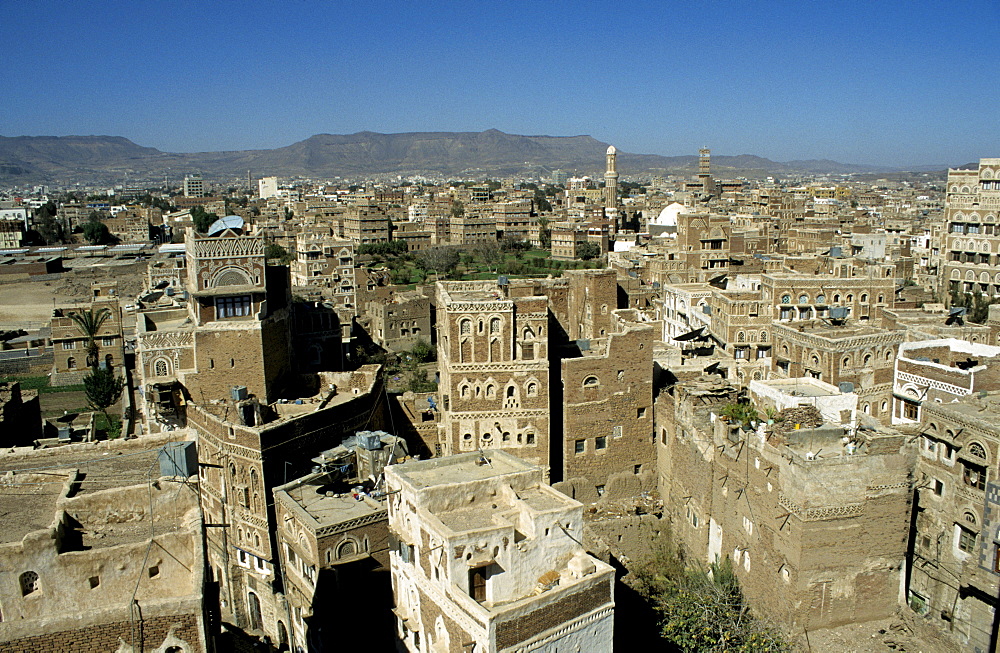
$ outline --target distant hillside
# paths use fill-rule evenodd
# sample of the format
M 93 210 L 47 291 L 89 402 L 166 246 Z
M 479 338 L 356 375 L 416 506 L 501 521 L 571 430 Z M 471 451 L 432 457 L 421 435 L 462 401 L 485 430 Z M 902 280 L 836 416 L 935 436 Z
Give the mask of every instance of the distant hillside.
M 304 177 L 317 179 L 381 175 L 435 174 L 445 176 L 501 176 L 523 174 L 546 174 L 557 168 L 571 173 L 599 175 L 603 169 L 607 144 L 585 135 L 564 137 L 512 135 L 493 129 L 482 132 L 435 132 L 386 134 L 363 132 L 347 135 L 320 134 L 277 149 L 194 153 L 168 153 L 138 145 L 123 137 L 97 136 L 37 137 L 0 137 L 0 185 L 67 182 L 120 183 L 125 179 L 158 179 L 165 176 L 176 182 L 186 173 L 200 172 L 211 180 L 245 176 L 249 169 L 254 176 Z M 747 176 L 840 173 L 872 173 L 891 169 L 818 160 L 781 163 L 752 155 L 727 156 L 713 154 L 712 163 L 719 176 Z M 649 173 L 666 174 L 695 174 L 698 156 L 665 156 L 619 152 L 619 171 L 624 175 Z

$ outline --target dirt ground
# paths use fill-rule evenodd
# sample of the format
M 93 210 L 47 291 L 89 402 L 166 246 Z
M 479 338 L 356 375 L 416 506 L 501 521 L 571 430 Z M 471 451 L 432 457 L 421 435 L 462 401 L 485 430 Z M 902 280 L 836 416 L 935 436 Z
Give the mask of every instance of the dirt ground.
M 946 640 L 918 618 L 910 614 L 899 614 L 892 618 L 810 632 L 807 637 L 800 637 L 797 650 L 814 653 L 951 653 L 958 650 L 955 643 Z
M 65 272 L 59 280 L 35 281 L 31 280 L 0 284 L 0 330 L 24 328 L 30 332 L 48 325 L 53 308 L 76 305 L 89 301 L 91 283 L 96 280 L 118 280 L 120 295 L 130 301 L 140 292 L 145 271 L 145 263 L 134 263 L 129 265 L 96 266 Z

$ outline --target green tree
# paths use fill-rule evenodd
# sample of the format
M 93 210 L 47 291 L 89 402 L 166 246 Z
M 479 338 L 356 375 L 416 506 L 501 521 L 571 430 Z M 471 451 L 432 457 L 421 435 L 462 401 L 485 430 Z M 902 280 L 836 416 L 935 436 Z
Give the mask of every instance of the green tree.
M 427 370 L 417 369 L 411 372 L 409 376 L 408 389 L 413 392 L 417 393 L 428 392 L 434 392 L 437 388 L 437 384 L 428 379 Z
M 436 360 L 436 348 L 421 337 L 414 345 L 410 352 L 416 362 L 421 363 L 431 362 Z
M 207 232 L 209 228 L 218 218 L 217 214 L 206 212 L 202 206 L 196 206 L 191 209 L 191 214 L 194 225 L 196 231 L 203 234 Z
M 35 210 L 34 215 L 34 219 L 35 231 L 40 239 L 46 244 L 50 244 L 62 243 L 66 241 L 64 226 L 57 216 L 58 211 L 54 202 L 50 201 Z
M 473 250 L 474 255 L 484 263 L 490 269 L 495 270 L 499 264 L 503 259 L 503 254 L 499 242 L 493 238 L 476 244 Z
M 585 260 L 589 260 L 597 257 L 601 255 L 600 247 L 594 243 L 588 241 L 583 243 L 578 247 L 577 252 L 578 258 Z
M 446 276 L 452 273 L 458 266 L 460 259 L 458 251 L 452 248 L 444 247 L 434 247 L 422 251 L 417 258 L 418 262 L 425 270 Z
M 268 259 L 278 259 L 281 265 L 287 265 L 293 259 L 293 255 L 280 244 L 273 242 L 268 242 L 265 246 L 265 257 Z
M 92 245 L 101 245 L 111 242 L 112 236 L 106 224 L 98 219 L 95 219 L 92 213 L 91 219 L 84 223 L 82 230 L 84 238 Z
M 451 216 L 455 218 L 462 218 L 465 214 L 465 208 L 464 203 L 459 200 L 454 200 L 452 204 L 451 211 Z
M 116 403 L 122 395 L 125 382 L 123 377 L 116 375 L 112 368 L 102 369 L 93 369 L 90 374 L 83 379 L 85 394 L 89 405 L 92 409 L 100 411 L 104 416 L 105 420 L 109 427 L 109 438 L 117 437 L 117 430 L 112 425 L 112 421 L 106 410 Z
M 539 238 L 542 249 L 549 250 L 551 247 L 551 230 L 548 226 L 550 222 L 548 218 L 544 216 L 539 216 L 537 220 L 539 227 Z
M 752 613 L 742 593 L 728 557 L 709 566 L 709 570 L 690 566 L 680 550 L 671 543 L 652 549 L 654 553 L 651 562 L 636 570 L 640 593 L 650 601 L 662 616 L 660 623 L 662 637 L 678 650 L 690 653 L 783 653 L 791 650 L 780 633 L 768 622 Z
M 97 336 L 105 322 L 112 316 L 109 308 L 103 307 L 99 309 L 91 308 L 85 311 L 68 313 L 70 318 L 76 324 L 78 329 L 87 339 L 86 347 L 87 353 L 87 365 L 94 370 L 98 369 L 100 352 L 97 342 Z

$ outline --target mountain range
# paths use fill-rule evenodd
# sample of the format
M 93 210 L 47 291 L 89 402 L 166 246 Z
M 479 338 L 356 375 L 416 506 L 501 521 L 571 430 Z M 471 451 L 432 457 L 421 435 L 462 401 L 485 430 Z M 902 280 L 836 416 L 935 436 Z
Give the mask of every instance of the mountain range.
M 608 145 L 586 135 L 562 137 L 513 135 L 493 129 L 481 132 L 429 132 L 386 134 L 363 132 L 348 135 L 318 134 L 288 146 L 272 149 L 190 153 L 170 153 L 139 145 L 121 136 L 36 136 L 0 137 L 0 185 L 79 183 L 105 184 L 167 179 L 175 184 L 186 174 L 201 172 L 207 179 L 221 181 L 253 175 L 319 179 L 421 175 L 456 178 L 527 175 L 546 176 L 556 168 L 572 174 L 601 174 Z M 793 176 L 800 174 L 831 174 L 897 172 L 901 169 L 817 160 L 778 162 L 752 155 L 712 155 L 712 172 L 721 177 Z M 665 156 L 619 152 L 618 169 L 623 176 L 647 174 L 695 174 L 698 156 Z M 921 170 L 944 170 L 943 166 L 922 166 Z

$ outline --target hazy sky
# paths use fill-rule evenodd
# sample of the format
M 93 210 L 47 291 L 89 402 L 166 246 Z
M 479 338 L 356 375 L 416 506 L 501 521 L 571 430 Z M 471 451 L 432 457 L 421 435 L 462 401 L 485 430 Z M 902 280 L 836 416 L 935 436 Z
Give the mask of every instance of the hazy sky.
M 0 3 L 5 44 L 1 58 L 0 136 L 103 134 L 124 136 L 142 145 L 178 152 L 279 147 L 321 133 L 500 130 L 517 134 L 590 135 L 630 152 L 678 155 L 707 145 L 717 154 L 756 154 L 780 161 L 813 158 L 888 165 L 961 164 L 1000 153 L 1000 1 L 933 0 L 842 2 L 619 1 L 355 2 L 288 0 L 284 2 L 8 1 Z

